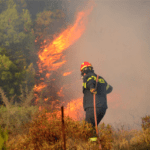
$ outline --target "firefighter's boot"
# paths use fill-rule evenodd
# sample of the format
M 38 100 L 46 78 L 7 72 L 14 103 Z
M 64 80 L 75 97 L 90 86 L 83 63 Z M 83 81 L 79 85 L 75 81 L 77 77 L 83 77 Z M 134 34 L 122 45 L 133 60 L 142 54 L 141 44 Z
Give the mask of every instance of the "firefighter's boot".
M 97 141 L 97 137 L 92 137 L 88 139 L 90 140 L 88 141 L 92 142 L 96 142 Z

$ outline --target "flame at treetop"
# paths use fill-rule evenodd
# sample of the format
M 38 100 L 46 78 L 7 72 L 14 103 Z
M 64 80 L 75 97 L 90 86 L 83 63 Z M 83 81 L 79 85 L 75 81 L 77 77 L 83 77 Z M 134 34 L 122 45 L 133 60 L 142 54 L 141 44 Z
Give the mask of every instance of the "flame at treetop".
M 59 68 L 64 64 L 66 63 L 65 56 L 63 55 L 63 51 L 65 50 L 79 39 L 84 32 L 86 28 L 88 14 L 89 15 L 93 9 L 93 5 L 92 7 L 91 5 L 89 9 L 78 13 L 75 21 L 73 25 L 71 25 L 56 37 L 54 39 L 50 44 L 45 46 L 43 45 L 41 46 L 41 50 L 38 52 L 39 60 L 37 63 L 39 68 L 39 72 L 42 73 L 45 71 L 48 72 L 45 74 L 45 78 L 49 78 L 51 74 L 51 71 L 55 71 Z M 83 106 L 82 101 L 80 97 L 79 99 L 73 100 L 70 101 L 65 109 L 65 114 L 68 115 L 74 119 L 77 120 L 77 117 L 80 116 L 78 111 L 81 111 L 81 107 L 83 109 L 82 104 Z M 35 92 L 40 92 L 42 89 L 43 88 L 47 87 L 47 84 L 43 82 L 38 85 L 35 86 L 34 89 Z M 65 96 L 63 94 L 62 88 L 56 93 L 61 97 Z M 62 75 L 65 76 L 69 75 L 73 72 L 66 72 Z M 34 94 L 37 98 L 36 103 L 38 100 L 38 94 Z M 48 101 L 47 97 L 46 99 L 45 97 L 45 101 Z M 43 42 L 46 43 L 46 41 Z M 39 108 L 42 109 L 42 107 Z M 51 79 L 54 80 L 56 79 Z
M 71 45 L 79 39 L 85 30 L 86 28 L 87 21 L 87 17 L 90 13 L 92 11 L 93 7 L 92 7 L 88 10 L 80 12 L 77 14 L 77 18 L 74 24 L 74 25 L 71 26 L 71 25 L 65 30 L 61 33 L 60 33 L 58 37 L 57 37 L 47 46 L 43 47 L 43 48 L 38 54 L 39 58 L 38 65 L 40 72 L 43 72 L 43 69 L 48 71 L 52 71 L 56 70 L 62 66 L 66 61 L 65 59 L 64 61 L 64 57 L 62 53 L 65 50 Z M 60 60 L 62 57 L 62 61 L 60 62 L 55 63 L 55 62 Z

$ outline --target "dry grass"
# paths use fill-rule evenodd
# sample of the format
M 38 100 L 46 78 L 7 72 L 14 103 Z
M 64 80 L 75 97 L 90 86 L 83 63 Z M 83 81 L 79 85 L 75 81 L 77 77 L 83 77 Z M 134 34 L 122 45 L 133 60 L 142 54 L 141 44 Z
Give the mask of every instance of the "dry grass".
M 6 107 L 0 107 L 0 125 L 3 129 L 7 126 L 9 133 L 9 138 L 6 144 L 9 150 L 62 150 L 62 142 L 63 144 L 62 136 L 62 132 L 61 119 L 57 111 L 51 113 L 43 109 L 43 110 L 39 112 L 37 107 L 33 106 L 29 106 L 30 101 L 32 96 L 32 94 L 28 96 L 29 100 L 26 102 L 21 103 L 26 106 L 14 106 L 10 103 L 1 89 L 0 88 L 0 92 Z M 150 116 L 142 117 L 142 131 L 134 130 L 127 131 L 123 129 L 115 130 L 110 125 L 106 125 L 103 123 L 99 125 L 99 131 L 101 143 L 104 150 L 145 150 L 150 149 Z M 98 150 L 98 142 L 93 143 L 88 141 L 89 137 L 91 137 L 93 130 L 90 123 L 89 124 L 84 121 L 80 122 L 81 121 L 75 121 L 68 117 L 65 117 L 65 122 L 66 144 L 67 150 Z M 26 100 L 22 97 L 24 102 Z
M 25 133 L 27 134 L 18 135 L 7 142 L 7 146 L 8 146 L 10 150 L 30 149 L 41 150 L 39 149 L 45 150 L 47 149 L 58 150 L 62 149 L 62 134 L 61 132 L 62 128 L 61 123 L 61 119 L 54 113 L 50 115 L 50 120 L 49 118 L 46 114 L 46 111 L 44 111 L 40 113 L 36 113 L 32 122 L 27 124 L 23 127 L 29 128 L 28 132 Z M 77 121 L 73 121 L 70 117 L 65 117 L 65 128 L 67 148 L 69 150 L 69 149 L 73 150 L 77 149 L 82 150 L 89 149 L 91 150 L 98 149 L 98 143 L 94 143 L 88 142 L 89 137 L 93 136 L 92 135 L 93 129 L 91 125 L 83 121 L 81 122 Z M 102 124 L 99 129 L 101 133 L 101 142 L 104 149 L 104 150 L 108 150 L 112 148 L 112 134 L 111 127 L 108 125 Z M 19 141 L 20 142 L 15 142 L 15 141 Z
M 18 150 L 22 149 L 27 150 L 62 150 L 62 142 L 63 144 L 62 135 L 61 120 L 59 116 L 58 117 L 57 112 L 53 113 L 54 114 L 47 115 L 47 113 L 44 109 L 42 112 L 38 112 L 33 115 L 34 116 L 32 122 L 27 123 L 27 124 L 22 126 L 24 130 L 24 132 L 8 139 L 10 140 L 7 142 L 7 146 L 11 150 Z M 103 123 L 99 125 L 99 130 L 101 143 L 103 148 L 103 150 L 136 150 L 146 150 L 150 148 L 150 132 L 149 128 L 145 129 L 141 131 L 135 130 L 127 131 L 122 129 L 122 130 L 114 131 L 110 125 L 106 125 Z M 93 129 L 92 129 L 91 125 L 83 121 L 81 122 L 77 121 L 73 121 L 70 117 L 65 117 L 65 126 L 66 140 L 66 144 L 67 150 L 93 150 L 98 149 L 98 144 L 97 142 L 93 143 L 88 141 L 88 139 L 92 134 Z
M 114 141 L 113 150 L 149 150 L 150 148 L 150 126 L 146 129 L 142 128 L 142 131 L 138 130 L 132 130 L 128 131 L 124 130 L 114 131 L 113 138 L 114 136 Z

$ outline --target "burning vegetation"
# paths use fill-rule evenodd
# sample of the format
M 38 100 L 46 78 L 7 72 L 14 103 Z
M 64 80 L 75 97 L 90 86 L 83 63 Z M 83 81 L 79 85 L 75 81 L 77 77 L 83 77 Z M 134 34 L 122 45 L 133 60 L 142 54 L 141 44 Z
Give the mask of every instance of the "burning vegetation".
M 35 85 L 34 90 L 37 104 L 40 99 L 44 99 L 43 103 L 47 102 L 47 104 L 52 105 L 56 108 L 61 104 L 65 104 L 66 106 L 65 113 L 74 119 L 77 119 L 77 113 L 82 106 L 82 100 L 83 99 L 79 98 L 75 100 L 68 99 L 64 101 L 63 102 L 63 98 L 66 98 L 64 91 L 63 93 L 63 88 L 64 84 L 62 87 L 56 86 L 58 83 L 58 77 L 59 79 L 61 74 L 57 73 L 58 69 L 62 67 L 67 61 L 66 59 L 65 61 L 65 56 L 63 53 L 67 48 L 73 44 L 81 37 L 84 32 L 86 28 L 86 25 L 88 21 L 88 16 L 91 12 L 93 8 L 93 6 L 90 7 L 90 8 L 84 11 L 79 12 L 76 17 L 76 19 L 73 25 L 69 25 L 68 27 L 57 36 L 48 44 L 44 44 L 47 43 L 45 39 L 42 45 L 41 44 L 40 50 L 38 53 L 39 60 L 37 62 L 39 70 L 40 81 L 37 82 L 39 83 Z M 72 72 L 73 71 L 67 71 L 69 72 L 64 72 L 61 77 L 69 76 Z M 54 105 L 55 102 L 58 101 L 57 106 L 56 104 Z M 65 102 L 70 101 L 68 104 Z M 40 106 L 40 110 L 41 108 L 43 106 Z
M 68 48 L 81 37 L 84 32 L 86 28 L 87 20 L 88 16 L 94 7 L 92 5 L 90 8 L 84 11 L 78 13 L 74 24 L 69 26 L 57 36 L 50 43 L 49 40 L 44 40 L 39 50 L 38 55 L 39 60 L 37 61 L 39 72 L 37 75 L 39 79 L 34 87 L 34 95 L 36 98 L 36 103 L 40 105 L 33 106 L 29 106 L 29 103 L 24 103 L 20 106 L 12 106 L 8 99 L 3 91 L 0 91 L 2 98 L 6 105 L 6 107 L 0 107 L 0 124 L 2 128 L 8 130 L 0 130 L 0 149 L 6 149 L 6 147 L 11 150 L 32 149 L 38 150 L 41 149 L 45 150 L 50 149 L 55 150 L 62 149 L 61 122 L 61 117 L 60 105 L 65 105 L 65 117 L 64 119 L 65 123 L 66 143 L 67 149 L 78 149 L 82 150 L 91 149 L 98 149 L 98 145 L 89 142 L 88 139 L 91 135 L 93 131 L 90 124 L 83 121 L 81 122 L 78 120 L 83 120 L 83 116 L 80 112 L 81 109 L 83 109 L 82 104 L 82 98 L 73 99 L 69 99 L 68 98 L 66 102 L 66 96 L 64 90 L 65 85 L 59 87 L 59 80 L 60 76 L 65 77 L 69 76 L 73 72 L 69 70 L 65 72 L 58 73 L 58 71 L 67 61 L 63 52 Z M 122 128 L 117 131 L 113 130 L 111 125 L 100 124 L 99 129 L 100 137 L 102 146 L 104 150 L 109 150 L 113 149 L 117 150 L 132 149 L 150 149 L 150 116 L 146 116 L 145 118 L 142 118 L 142 131 L 130 130 L 132 131 L 126 131 Z M 31 94 L 27 92 L 27 96 L 21 95 L 21 97 L 28 102 L 32 99 L 32 91 Z M 46 109 L 48 105 L 52 109 Z M 36 38 L 35 42 L 39 41 Z M 58 111 L 51 111 L 56 109 Z M 7 7 L 10 8 L 16 8 L 14 7 Z

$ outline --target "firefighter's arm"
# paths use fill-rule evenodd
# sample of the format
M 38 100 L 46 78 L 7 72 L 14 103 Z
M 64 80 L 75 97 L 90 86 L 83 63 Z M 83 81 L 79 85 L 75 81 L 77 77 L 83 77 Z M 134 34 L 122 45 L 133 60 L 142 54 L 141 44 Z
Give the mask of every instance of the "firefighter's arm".
M 96 80 L 95 82 L 94 79 L 92 79 L 88 78 L 91 80 L 87 80 L 87 88 L 91 90 L 89 91 L 94 94 L 97 94 L 97 91 L 95 91 Z
M 106 90 L 106 94 L 108 94 L 112 92 L 113 88 L 112 86 L 107 83 Z

